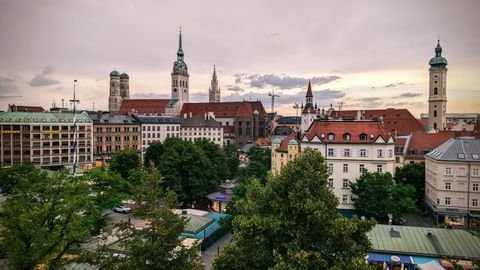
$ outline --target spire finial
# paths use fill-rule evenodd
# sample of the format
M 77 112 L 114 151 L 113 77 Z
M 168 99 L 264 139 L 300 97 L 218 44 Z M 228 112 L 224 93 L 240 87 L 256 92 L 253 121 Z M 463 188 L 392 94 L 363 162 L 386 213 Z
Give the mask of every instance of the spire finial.
M 182 50 L 182 30 L 180 25 L 179 32 L 179 50 Z

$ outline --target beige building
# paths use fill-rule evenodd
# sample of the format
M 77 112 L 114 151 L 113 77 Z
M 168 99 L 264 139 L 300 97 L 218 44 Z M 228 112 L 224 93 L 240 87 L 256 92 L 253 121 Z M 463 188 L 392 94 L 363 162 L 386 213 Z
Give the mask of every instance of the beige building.
M 453 226 L 466 227 L 473 225 L 473 217 L 480 217 L 480 138 L 468 137 L 458 137 L 450 139 L 429 153 L 425 155 L 426 167 L 425 201 L 428 209 L 433 215 L 437 223 L 449 225 Z
M 74 143 L 74 134 L 77 133 L 77 146 L 76 156 L 78 166 L 82 168 L 90 168 L 93 161 L 92 141 L 93 135 L 93 129 L 92 122 L 86 113 L 80 113 L 76 115 L 77 131 L 73 127 L 73 113 L 31 112 L 0 112 L 0 162 L 5 166 L 10 166 L 27 162 L 33 163 L 36 167 L 47 168 L 54 168 L 71 167 L 74 162 L 74 154 L 72 150 Z
M 223 146 L 223 132 L 222 123 L 217 121 L 214 119 L 207 116 L 204 117 L 195 116 L 187 118 L 180 118 L 180 138 L 183 140 L 190 141 L 194 142 L 201 139 L 206 139 L 220 146 Z
M 389 172 L 393 174 L 393 169 L 395 161 L 394 152 L 394 141 L 391 135 L 386 132 L 379 121 L 327 121 L 315 120 L 302 138 L 302 151 L 309 148 L 321 153 L 325 158 L 330 175 L 328 181 L 328 185 L 332 190 L 339 200 L 339 204 L 338 208 L 350 211 L 353 207 L 349 183 L 354 182 L 359 178 L 364 170 L 384 173 Z
M 114 153 L 122 149 L 131 148 L 135 149 L 140 152 L 141 142 L 141 136 L 140 121 L 133 115 L 109 113 L 100 111 L 89 115 L 93 122 L 94 134 L 94 155 L 96 163 L 96 166 L 102 166 L 110 161 Z
M 290 161 L 295 159 L 299 155 L 300 151 L 300 147 L 299 143 L 296 139 L 294 134 L 291 135 L 281 140 L 277 138 L 272 141 L 271 152 L 271 158 L 272 162 L 271 169 L 273 175 L 275 176 L 280 174 L 282 168 Z
M 428 98 L 429 107 L 428 130 L 444 130 L 447 128 L 446 113 L 446 102 L 447 104 L 446 85 L 447 69 L 446 67 L 448 63 L 446 59 L 442 55 L 442 49 L 439 40 L 435 49 L 435 56 L 429 62 L 430 67 L 429 72 L 430 72 L 429 89 L 429 100 Z

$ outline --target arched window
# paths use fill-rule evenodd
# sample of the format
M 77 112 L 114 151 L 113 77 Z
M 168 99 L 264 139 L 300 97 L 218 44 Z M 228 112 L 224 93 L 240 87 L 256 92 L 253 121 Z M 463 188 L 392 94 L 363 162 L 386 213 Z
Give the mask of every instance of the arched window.
M 328 140 L 334 140 L 335 138 L 335 134 L 333 133 L 329 133 L 327 136 Z
M 347 141 L 351 140 L 351 134 L 347 133 L 345 133 L 344 135 L 343 133 L 343 139 L 345 140 L 349 140 Z
M 435 123 L 434 122 L 433 129 L 437 129 L 437 124 Z
M 434 95 L 437 95 L 438 93 L 438 89 L 436 86 L 434 89 Z
M 437 117 L 437 112 L 438 111 L 434 110 L 434 117 Z
M 360 142 L 361 141 L 366 141 L 367 139 L 367 134 L 363 133 L 359 135 Z
M 175 88 L 172 90 L 175 92 L 177 92 L 177 89 Z

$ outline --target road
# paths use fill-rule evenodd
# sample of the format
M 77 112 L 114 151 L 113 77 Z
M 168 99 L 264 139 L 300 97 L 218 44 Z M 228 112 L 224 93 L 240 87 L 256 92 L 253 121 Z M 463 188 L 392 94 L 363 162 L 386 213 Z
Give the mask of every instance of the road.
M 206 270 L 208 270 L 212 269 L 212 262 L 215 255 L 217 255 L 218 251 L 222 252 L 223 248 L 223 246 L 231 241 L 232 237 L 231 233 L 229 233 L 224 236 L 202 253 L 201 260 L 202 258 L 202 263 L 205 267 Z

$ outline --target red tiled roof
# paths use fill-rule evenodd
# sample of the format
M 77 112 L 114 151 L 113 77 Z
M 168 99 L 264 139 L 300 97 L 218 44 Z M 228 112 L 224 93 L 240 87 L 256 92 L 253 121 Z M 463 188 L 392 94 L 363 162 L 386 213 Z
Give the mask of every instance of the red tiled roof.
M 305 134 L 305 135 L 310 142 L 316 135 L 322 142 L 335 143 L 373 143 L 380 135 L 387 142 L 390 138 L 392 136 L 383 129 L 379 121 L 317 121 L 313 122 Z M 360 134 L 366 134 L 366 140 L 360 140 Z M 330 140 L 327 138 L 330 133 L 334 134 L 334 139 Z M 344 139 L 344 134 L 350 134 L 350 140 Z
M 363 110 L 363 120 L 371 120 L 376 117 L 383 117 L 384 125 L 385 130 L 393 134 L 397 133 L 397 135 L 407 135 L 414 132 L 424 132 L 422 124 L 406 109 L 400 109 L 386 108 L 388 109 Z M 343 111 L 332 111 L 330 116 L 334 118 L 349 117 L 356 117 L 358 110 L 345 110 Z
M 259 138 L 255 140 L 253 144 L 255 145 L 262 146 L 269 146 L 271 142 L 271 139 L 269 138 Z
M 311 90 L 311 85 L 310 80 L 308 86 L 308 87 L 306 95 L 306 97 L 313 97 L 312 88 Z
M 399 137 L 395 138 L 395 146 L 397 146 L 404 147 L 407 141 L 407 138 L 397 138 Z
M 451 138 L 461 136 L 473 136 L 478 135 L 478 133 L 469 131 L 441 131 L 437 133 L 413 133 L 410 142 L 406 151 L 406 158 L 410 159 L 414 159 L 423 160 L 426 153 L 433 150 Z
M 139 113 L 165 113 L 165 106 L 171 101 L 168 99 L 125 99 L 122 103 L 119 112 L 122 113 L 128 113 L 132 112 Z
M 292 139 L 297 141 L 298 145 L 300 143 L 297 139 L 295 134 L 292 134 L 288 136 L 281 141 L 280 146 L 274 151 L 281 152 L 288 152 L 288 147 L 289 143 Z
M 220 118 L 225 117 L 232 117 L 251 116 L 256 109 L 258 111 L 260 116 L 264 117 L 268 116 L 261 102 L 259 101 L 244 101 L 242 102 L 229 102 L 207 103 L 185 103 L 182 108 L 181 115 L 188 114 L 192 113 L 192 115 L 203 115 L 206 113 L 213 112 L 215 116 Z
M 428 126 L 428 119 L 417 119 L 420 123 L 422 126 Z

